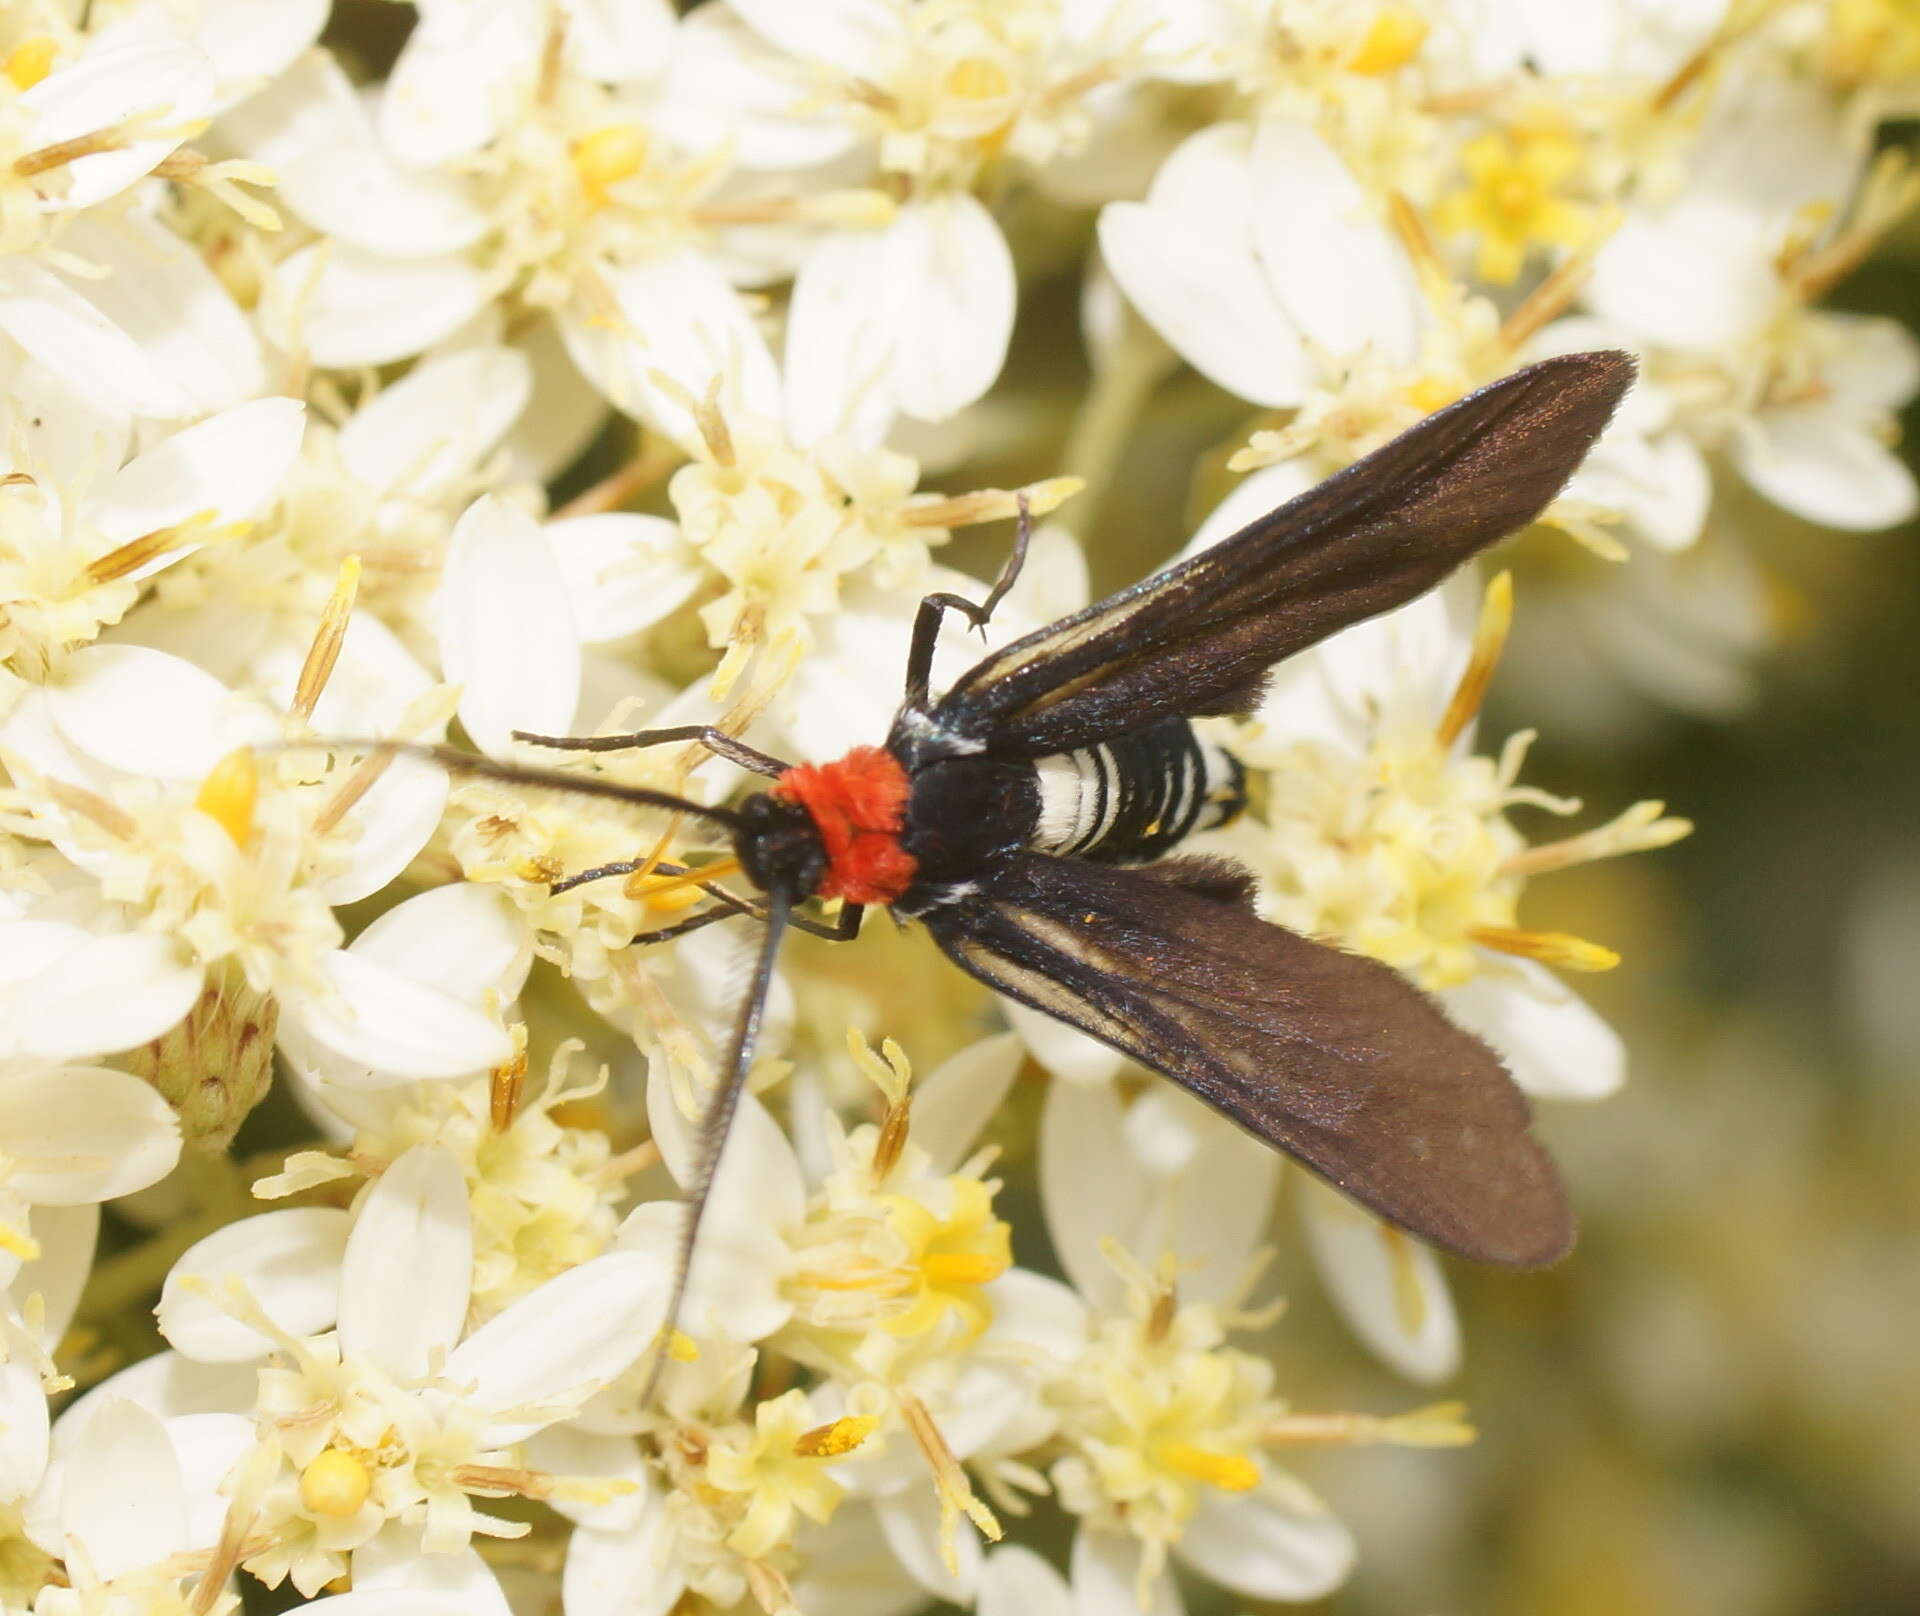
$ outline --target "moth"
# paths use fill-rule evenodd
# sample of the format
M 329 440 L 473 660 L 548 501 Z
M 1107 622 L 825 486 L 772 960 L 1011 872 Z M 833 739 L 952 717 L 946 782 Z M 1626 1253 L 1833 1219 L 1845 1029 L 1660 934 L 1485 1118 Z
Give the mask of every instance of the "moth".
M 984 626 L 1020 572 L 1028 534 L 1024 518 L 1007 565 L 982 602 L 931 594 L 918 607 L 899 710 L 884 740 L 823 764 L 787 764 L 708 726 L 586 738 L 520 736 L 543 745 L 590 752 L 692 740 L 773 783 L 731 805 L 707 805 L 586 775 L 446 756 L 466 771 L 681 811 L 724 829 L 760 903 L 707 887 L 714 905 L 638 940 L 656 942 L 741 913 L 765 923 L 757 960 L 701 1130 L 670 1320 L 682 1299 L 701 1213 L 747 1075 L 783 934 L 789 926 L 850 940 L 870 905 L 924 926 L 953 963 L 999 992 L 1070 1024 L 1183 1087 L 1381 1217 L 1431 1245 L 1489 1264 L 1531 1269 L 1567 1253 L 1576 1225 L 1555 1166 L 1531 1132 L 1528 1105 L 1498 1056 L 1390 967 L 1262 920 L 1251 905 L 1252 877 L 1223 859 L 1176 854 L 1183 839 L 1230 819 L 1246 801 L 1240 765 L 1189 721 L 1253 709 L 1272 665 L 1340 630 L 1415 599 L 1484 548 L 1530 523 L 1558 495 L 1634 380 L 1630 356 L 1598 351 L 1546 359 L 1468 395 L 1215 546 L 992 652 L 937 695 L 929 688 L 936 640 L 948 611 Z M 561 886 L 638 869 L 637 860 L 580 872 Z M 831 924 L 799 911 L 815 898 L 843 904 Z

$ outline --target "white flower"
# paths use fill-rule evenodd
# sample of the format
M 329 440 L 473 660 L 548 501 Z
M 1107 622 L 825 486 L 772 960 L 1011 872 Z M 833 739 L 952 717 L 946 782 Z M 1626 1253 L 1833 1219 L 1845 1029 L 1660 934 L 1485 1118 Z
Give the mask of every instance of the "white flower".
M 162 1329 L 179 1352 L 211 1362 L 272 1357 L 260 1376 L 257 1446 L 228 1483 L 237 1503 L 251 1513 L 253 1541 L 266 1540 L 244 1563 L 271 1585 L 287 1577 L 308 1594 L 347 1568 L 347 1554 L 387 1533 L 431 1556 L 464 1550 L 473 1532 L 515 1537 L 525 1529 L 482 1513 L 472 1498 L 545 1491 L 548 1480 L 517 1462 L 514 1445 L 574 1412 L 645 1349 L 660 1326 L 668 1275 L 650 1258 L 618 1252 L 569 1269 L 469 1333 L 465 1329 L 473 1276 L 471 1223 L 464 1177 L 452 1153 L 423 1144 L 388 1167 L 354 1214 L 305 1209 L 271 1213 L 231 1226 L 186 1253 L 169 1277 L 160 1306 Z

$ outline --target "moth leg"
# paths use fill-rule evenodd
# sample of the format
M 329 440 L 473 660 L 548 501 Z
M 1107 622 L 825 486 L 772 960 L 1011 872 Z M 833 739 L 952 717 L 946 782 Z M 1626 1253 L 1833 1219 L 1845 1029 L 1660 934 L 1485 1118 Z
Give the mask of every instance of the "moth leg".
M 908 705 L 922 703 L 928 695 L 933 659 L 943 615 L 948 609 L 962 614 L 974 628 L 984 630 L 994 610 L 1015 584 L 1025 564 L 1032 535 L 1032 517 L 1025 492 L 1017 494 L 1018 516 L 1015 539 L 1009 556 L 983 602 L 976 604 L 948 591 L 924 596 L 917 611 L 907 666 L 905 700 Z
M 512 737 L 527 743 L 560 750 L 603 752 L 640 748 L 676 742 L 696 741 L 710 752 L 749 771 L 768 777 L 778 777 L 791 766 L 742 742 L 711 725 L 686 725 L 606 736 L 579 737 L 549 736 L 515 730 Z

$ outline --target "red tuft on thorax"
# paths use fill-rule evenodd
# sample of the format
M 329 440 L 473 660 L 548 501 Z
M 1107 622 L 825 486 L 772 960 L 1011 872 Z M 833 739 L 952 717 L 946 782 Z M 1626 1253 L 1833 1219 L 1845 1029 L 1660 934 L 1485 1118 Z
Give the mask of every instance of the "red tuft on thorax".
M 829 863 L 816 895 L 861 904 L 891 904 L 904 894 L 916 874 L 917 862 L 899 840 L 910 786 L 905 770 L 891 753 L 880 747 L 863 746 L 828 764 L 795 766 L 782 773 L 770 794 L 802 804 L 818 829 Z

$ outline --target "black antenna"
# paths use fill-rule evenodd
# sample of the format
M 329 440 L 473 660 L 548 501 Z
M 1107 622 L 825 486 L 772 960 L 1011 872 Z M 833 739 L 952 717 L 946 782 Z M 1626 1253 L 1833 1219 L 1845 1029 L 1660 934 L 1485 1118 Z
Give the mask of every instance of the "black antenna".
M 688 1287 L 697 1237 L 732 1121 L 746 1082 L 782 938 L 790 917 L 794 894 L 785 885 L 777 884 L 767 890 L 765 926 L 754 972 L 739 1013 L 721 1079 L 699 1123 L 697 1153 L 690 1183 L 684 1189 L 685 1220 L 677 1249 L 674 1280 L 655 1353 L 640 1399 L 641 1408 L 651 1404 L 668 1359 L 671 1340 Z
M 312 749 L 354 750 L 412 757 L 437 763 L 451 773 L 579 795 L 598 797 L 638 807 L 649 807 L 684 813 L 738 831 L 746 822 L 734 809 L 701 804 L 668 792 L 624 784 L 595 776 L 514 763 L 506 763 L 448 746 L 375 739 L 317 737 L 311 739 L 275 743 L 260 750 L 293 751 Z

